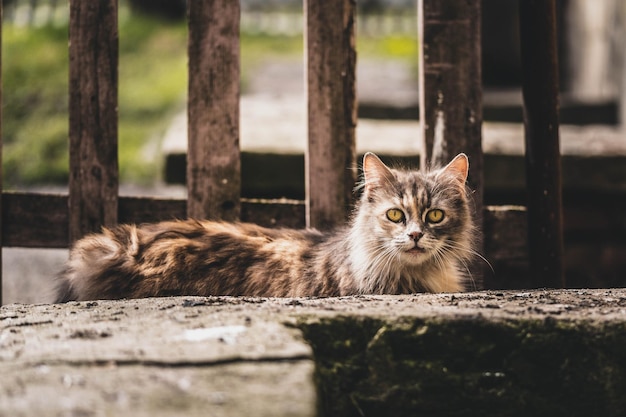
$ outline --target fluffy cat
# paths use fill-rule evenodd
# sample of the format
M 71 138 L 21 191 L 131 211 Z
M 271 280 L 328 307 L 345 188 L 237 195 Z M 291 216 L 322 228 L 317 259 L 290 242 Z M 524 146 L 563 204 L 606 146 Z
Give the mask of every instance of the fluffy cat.
M 390 169 L 374 154 L 368 152 L 363 160 L 362 194 L 348 225 L 325 233 L 315 230 L 270 229 L 251 224 L 193 220 L 170 221 L 143 225 L 121 225 L 86 237 L 74 244 L 65 270 L 61 275 L 57 301 L 130 298 L 179 295 L 222 295 L 276 297 L 335 296 L 358 294 L 394 294 L 424 292 L 461 292 L 468 277 L 467 262 L 475 253 L 472 247 L 474 229 L 471 218 L 468 195 L 465 184 L 468 172 L 468 158 L 461 153 L 445 167 L 427 172 Z

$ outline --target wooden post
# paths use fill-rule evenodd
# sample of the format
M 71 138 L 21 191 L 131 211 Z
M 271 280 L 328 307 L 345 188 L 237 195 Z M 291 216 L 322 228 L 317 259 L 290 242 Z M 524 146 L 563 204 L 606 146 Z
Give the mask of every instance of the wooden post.
M 561 167 L 559 142 L 558 93 L 558 65 L 556 35 L 556 13 L 554 0 L 524 0 L 519 3 L 524 110 L 528 207 L 529 247 L 531 272 L 535 287 L 564 287 L 562 258 L 563 252 L 562 217 Z
M 306 27 L 308 114 L 308 149 L 305 156 L 306 182 L 306 212 L 307 226 L 323 229 L 346 221 L 353 198 L 353 189 L 356 179 L 355 131 L 357 120 L 357 109 L 355 79 L 356 56 L 355 41 L 355 30 L 356 0 L 327 1 L 323 0 L 305 0 Z
M 99 231 L 102 226 L 111 226 L 117 223 L 118 205 L 117 117 L 118 52 L 117 12 L 118 8 L 117 0 L 101 0 L 79 1 L 70 1 L 69 50 L 70 59 L 69 78 L 69 127 L 70 149 L 69 204 L 70 220 L 69 225 L 70 243 L 87 233 Z
M 423 44 L 419 58 L 420 96 L 420 116 L 422 135 L 421 168 L 425 169 L 430 166 L 443 166 L 458 154 L 462 152 L 468 155 L 470 163 L 468 185 L 473 190 L 474 218 L 476 224 L 482 231 L 483 181 L 482 126 L 482 99 L 480 21 L 481 13 L 480 0 L 418 0 L 418 16 L 419 38 Z M 471 290 L 482 287 L 482 272 L 484 264 L 478 259 L 470 271 L 475 282 Z M 478 234 L 477 251 L 482 252 L 482 235 Z
M 234 221 L 240 218 L 240 195 L 241 191 L 239 135 L 239 86 L 240 82 L 239 47 L 240 2 L 232 0 L 196 0 L 188 2 L 189 31 L 188 48 L 189 70 L 188 99 L 188 141 L 187 164 L 188 216 L 194 218 L 210 218 Z

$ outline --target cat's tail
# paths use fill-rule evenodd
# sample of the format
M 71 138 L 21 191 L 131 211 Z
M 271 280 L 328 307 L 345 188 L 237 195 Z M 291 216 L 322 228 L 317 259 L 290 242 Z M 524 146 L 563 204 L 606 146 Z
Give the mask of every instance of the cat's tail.
M 64 303 L 77 300 L 77 296 L 74 292 L 71 284 L 67 276 L 68 271 L 66 269 L 58 275 L 56 279 L 57 283 L 55 291 L 55 296 L 54 303 Z
M 58 275 L 55 302 L 60 303 L 71 301 L 80 301 L 93 300 L 99 298 L 121 298 L 118 288 L 116 277 L 126 277 L 125 272 L 119 272 L 127 266 L 133 267 L 139 246 L 136 226 L 122 225 L 112 229 L 103 229 L 102 233 L 90 234 L 77 241 L 71 249 L 64 270 Z

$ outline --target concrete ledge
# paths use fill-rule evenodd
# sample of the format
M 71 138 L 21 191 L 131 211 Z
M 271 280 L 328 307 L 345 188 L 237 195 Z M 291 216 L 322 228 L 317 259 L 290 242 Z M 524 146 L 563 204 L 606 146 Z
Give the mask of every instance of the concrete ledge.
M 484 415 L 617 416 L 626 414 L 626 290 L 569 290 L 565 291 L 485 292 L 462 294 L 352 297 L 323 299 L 260 299 L 221 297 L 194 297 L 76 303 L 61 305 L 11 305 L 0 308 L 0 378 L 1 415 L 215 415 Z
M 276 416 L 280 415 L 311 416 L 315 414 L 315 390 L 312 382 L 314 366 L 311 349 L 303 340 L 299 330 L 285 326 L 286 314 L 275 315 L 271 309 L 256 308 L 263 300 L 229 299 L 165 299 L 74 303 L 63 305 L 11 305 L 0 308 L 0 416 L 117 415 L 147 416 L 204 415 L 227 416 Z
M 305 98 L 301 95 L 252 94 L 241 96 L 242 196 L 249 198 L 279 198 L 304 199 L 304 155 L 307 143 Z M 623 193 L 626 189 L 626 174 L 623 169 L 626 158 L 626 143 L 623 130 L 613 126 L 592 125 L 588 126 L 560 125 L 561 151 L 563 155 L 563 177 L 565 190 Z M 487 194 L 510 192 L 522 193 L 525 189 L 524 158 L 524 131 L 522 123 L 503 123 L 485 122 L 483 126 L 483 148 L 485 155 L 485 186 Z M 415 168 L 421 151 L 419 122 L 415 120 L 385 120 L 359 119 L 356 131 L 356 147 L 359 154 L 372 150 L 387 161 Z M 164 137 L 161 150 L 164 156 L 164 180 L 169 183 L 184 183 L 186 174 L 187 130 L 186 113 L 180 113 L 172 122 Z M 518 205 L 518 201 L 507 201 Z

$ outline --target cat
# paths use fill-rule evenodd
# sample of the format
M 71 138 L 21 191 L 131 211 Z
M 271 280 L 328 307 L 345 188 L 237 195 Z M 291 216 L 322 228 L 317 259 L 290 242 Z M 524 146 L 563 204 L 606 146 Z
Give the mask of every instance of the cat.
M 467 156 L 460 153 L 445 167 L 424 172 L 388 168 L 373 152 L 364 155 L 360 197 L 348 225 L 325 232 L 309 229 L 271 229 L 248 223 L 231 223 L 190 219 L 141 225 L 121 225 L 83 238 L 73 245 L 65 270 L 61 273 L 57 301 L 133 298 L 182 295 L 210 296 L 215 295 L 276 297 L 339 296 L 362 294 L 400 294 L 422 292 L 457 292 L 463 290 L 469 275 L 467 263 L 476 253 L 471 245 L 476 232 L 472 222 L 469 193 L 466 186 L 469 164 Z

